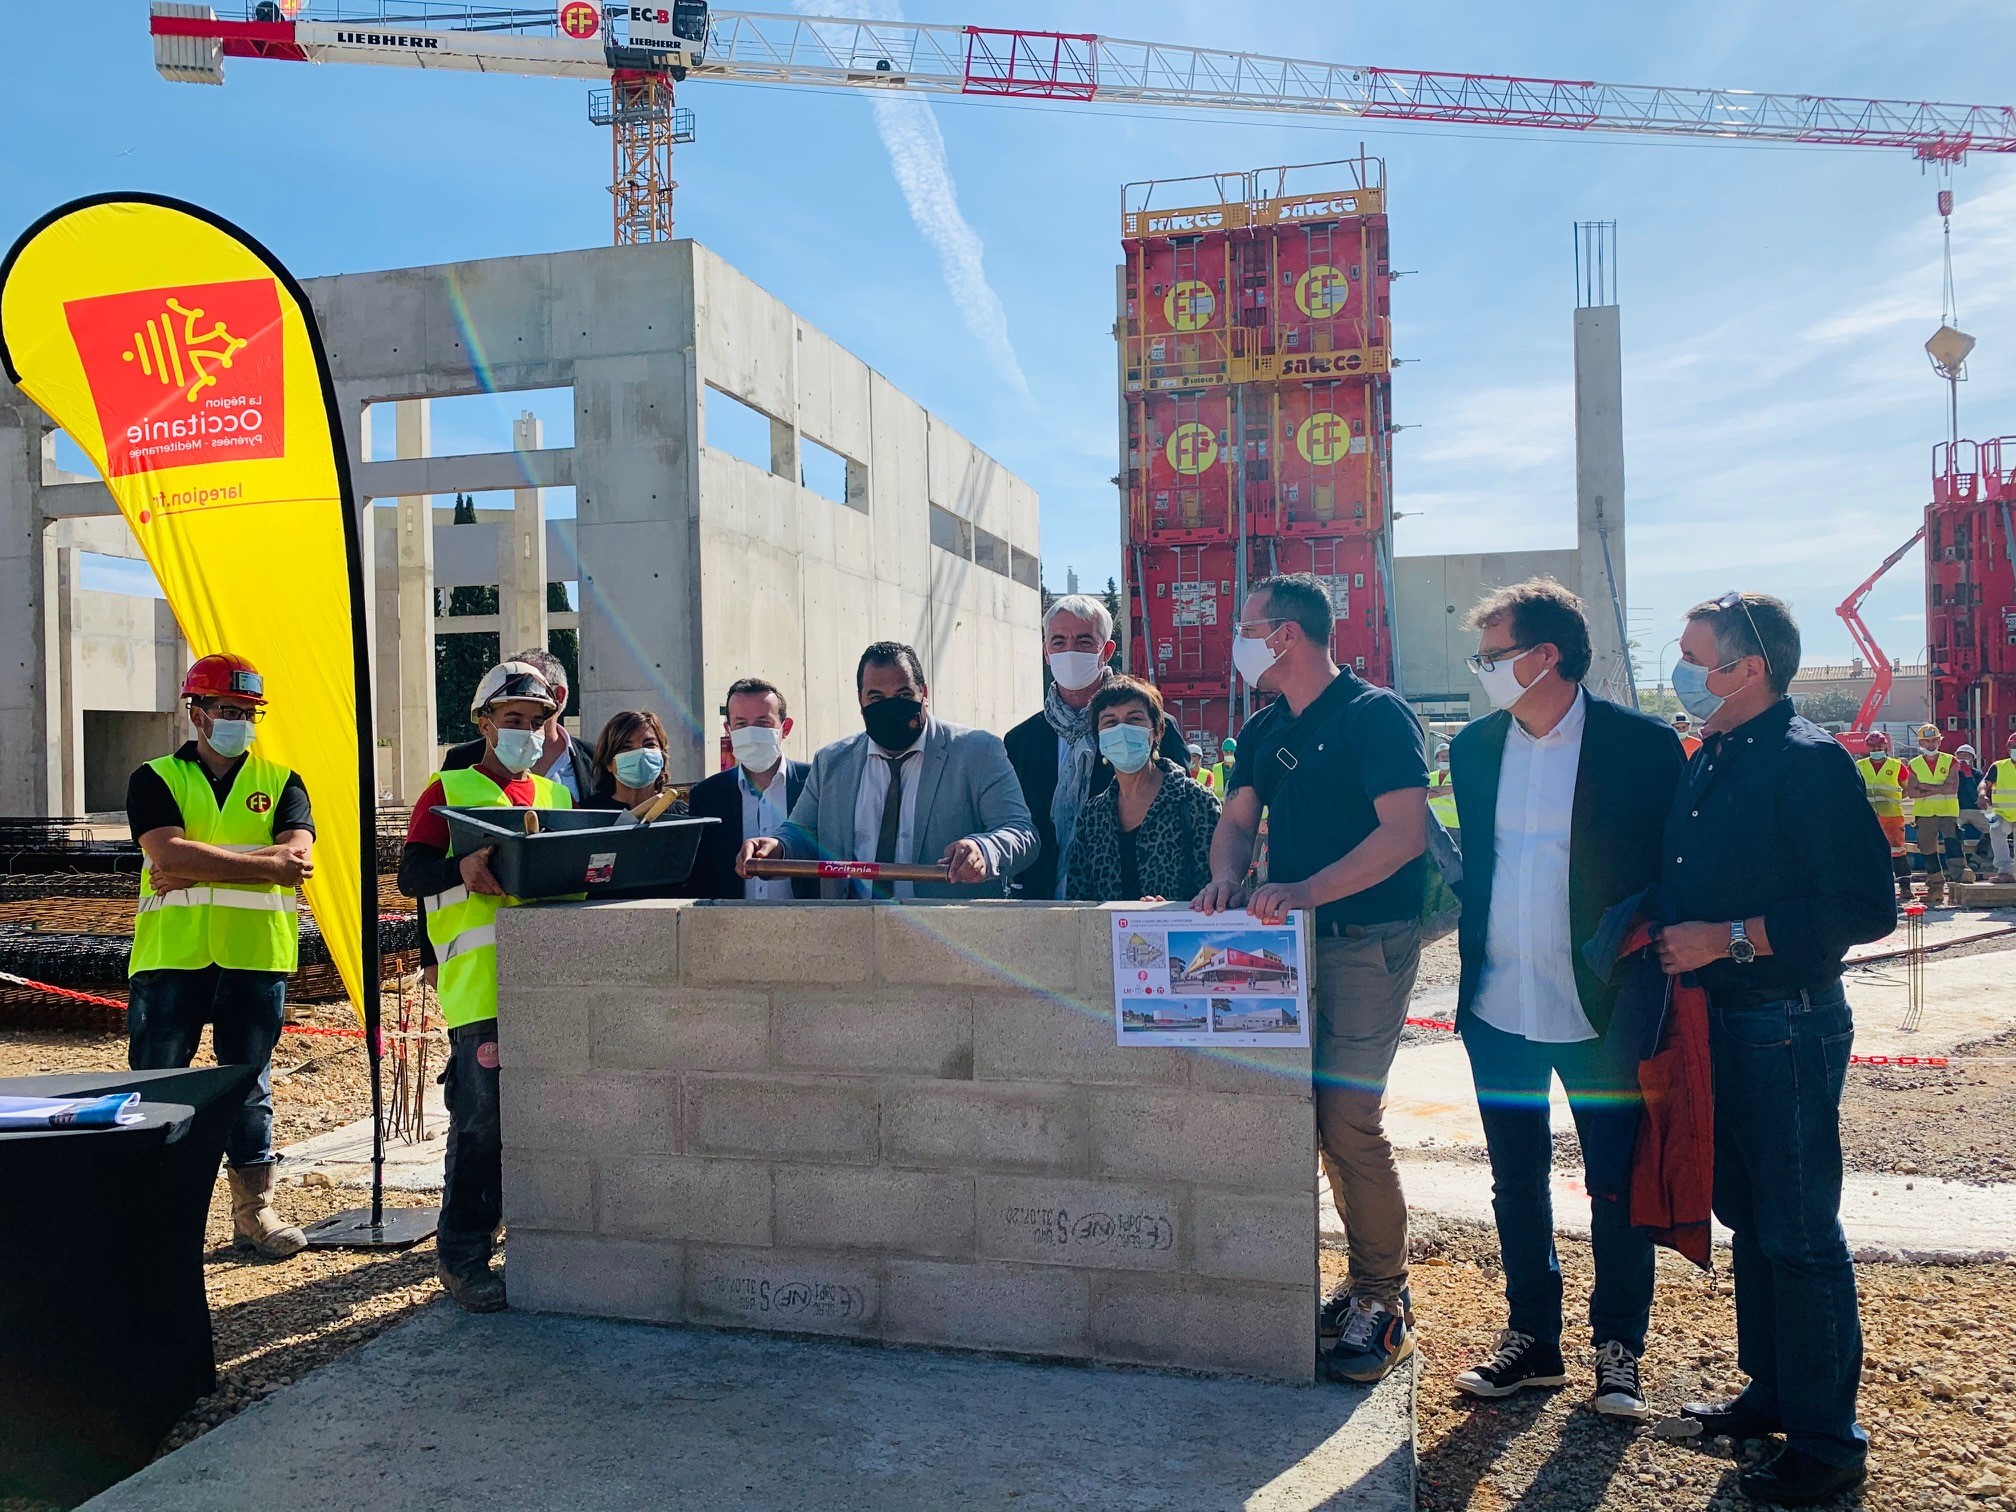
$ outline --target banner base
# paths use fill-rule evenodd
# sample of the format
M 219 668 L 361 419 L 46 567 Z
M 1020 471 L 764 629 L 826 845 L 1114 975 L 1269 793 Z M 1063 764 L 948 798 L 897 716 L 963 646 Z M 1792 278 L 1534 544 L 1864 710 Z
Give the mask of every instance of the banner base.
M 365 1208 L 337 1214 L 306 1226 L 304 1230 L 310 1249 L 397 1249 L 409 1247 L 431 1236 L 438 1226 L 439 1211 L 436 1207 L 415 1208 L 383 1208 L 375 1222 L 371 1209 Z

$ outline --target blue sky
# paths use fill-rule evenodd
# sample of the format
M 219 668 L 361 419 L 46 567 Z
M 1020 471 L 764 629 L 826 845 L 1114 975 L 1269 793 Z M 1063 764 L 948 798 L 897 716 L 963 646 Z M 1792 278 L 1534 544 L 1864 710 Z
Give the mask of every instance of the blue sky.
M 1944 400 L 1919 348 L 1939 316 L 1937 184 L 1904 153 L 1621 141 L 1534 133 L 1286 125 L 1226 116 L 1104 112 L 1100 107 L 941 101 L 931 107 L 1008 343 L 976 337 L 904 202 L 868 102 L 836 92 L 693 84 L 680 97 L 699 114 L 699 141 L 679 153 L 679 231 L 709 245 L 1034 483 L 1043 498 L 1043 558 L 1053 587 L 1070 565 L 1091 585 L 1118 571 L 1112 290 L 1120 184 L 1134 179 L 1348 155 L 1362 142 L 1388 162 L 1396 285 L 1396 481 L 1402 553 L 1563 546 L 1572 530 L 1571 222 L 1618 220 L 1625 365 L 1631 609 L 1652 664 L 1687 604 L 1740 583 L 1789 597 L 1806 627 L 1808 661 L 1846 659 L 1850 646 L 1832 606 L 1916 525 Z M 91 0 L 60 6 L 7 6 L 0 78 L 16 149 L 0 156 L 0 235 L 76 194 L 129 187 L 179 193 L 239 221 L 304 275 L 598 245 L 608 238 L 606 135 L 585 121 L 586 87 L 566 82 L 233 61 L 223 90 L 170 85 L 153 73 L 140 0 Z M 1090 31 L 1363 63 L 1637 82 L 2002 103 L 2016 22 L 2005 3 L 1546 4 L 1069 6 L 1030 0 L 907 0 L 908 19 Z M 1961 323 L 1981 341 L 1962 401 L 1962 434 L 2016 431 L 2016 163 L 1979 156 L 1954 176 Z M 1895 658 L 1915 661 L 1924 634 L 1915 554 L 1869 602 L 1867 619 Z M 444 432 L 504 430 L 517 401 L 473 403 Z

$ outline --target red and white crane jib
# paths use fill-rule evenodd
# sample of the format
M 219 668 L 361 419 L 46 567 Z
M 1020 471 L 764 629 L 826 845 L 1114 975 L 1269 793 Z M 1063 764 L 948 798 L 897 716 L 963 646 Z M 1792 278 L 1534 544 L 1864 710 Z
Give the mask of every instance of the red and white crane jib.
M 703 51 L 685 59 L 691 78 L 814 86 L 883 87 L 938 93 L 1315 115 L 1328 117 L 1909 149 L 1923 160 L 1952 161 L 1969 152 L 2016 153 L 2016 108 L 1667 87 L 1358 66 L 1068 33 L 715 10 Z M 389 64 L 564 77 L 606 78 L 612 70 L 601 36 L 579 40 L 558 33 L 556 9 L 515 12 L 512 29 L 476 30 L 439 26 L 389 3 L 375 19 L 252 22 L 209 19 L 209 6 L 156 2 L 152 22 L 160 70 L 172 78 L 221 80 L 220 55 Z

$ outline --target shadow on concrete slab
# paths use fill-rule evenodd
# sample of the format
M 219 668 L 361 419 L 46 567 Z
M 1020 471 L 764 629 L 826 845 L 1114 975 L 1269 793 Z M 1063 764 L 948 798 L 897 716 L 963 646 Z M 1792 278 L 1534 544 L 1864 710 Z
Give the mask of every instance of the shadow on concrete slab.
M 1410 1512 L 1414 1477 L 1412 1372 L 1371 1389 L 1311 1387 L 515 1313 L 475 1319 L 441 1303 L 256 1406 L 87 1504 L 89 1512 L 230 1512 L 239 1509 L 507 1512 L 511 1509 L 749 1512 L 812 1508 L 884 1512 L 941 1507 L 1282 1512 Z

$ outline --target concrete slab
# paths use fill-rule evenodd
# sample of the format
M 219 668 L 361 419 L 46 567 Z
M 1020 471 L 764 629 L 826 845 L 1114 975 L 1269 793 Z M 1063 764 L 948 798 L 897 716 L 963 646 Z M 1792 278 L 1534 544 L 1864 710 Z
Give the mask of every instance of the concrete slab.
M 297 1183 L 312 1175 L 345 1187 L 368 1187 L 371 1180 L 372 1125 L 369 1116 L 282 1149 L 282 1180 Z M 424 1127 L 428 1138 L 414 1144 L 391 1138 L 386 1143 L 385 1184 L 388 1189 L 437 1193 L 442 1188 L 447 1116 L 440 1086 L 430 1083 L 426 1091 Z
M 1855 1052 L 1859 1054 L 1948 1054 L 1960 1045 L 1999 1035 L 2016 1025 L 2016 950 L 1988 950 L 1955 959 L 1932 955 L 1924 962 L 1924 1007 L 1918 1031 L 1902 1030 L 1908 999 L 1906 962 L 1900 959 L 1849 970 L 1843 981 L 1856 1022 Z
M 372 1508 L 377 1512 L 509 1512 L 513 1509 L 593 1509 L 597 1512 L 764 1512 L 811 1507 L 872 1512 L 943 1508 L 1235 1509 L 1258 1512 L 1406 1512 L 1414 1505 L 1413 1387 L 1411 1370 L 1373 1389 L 1292 1386 L 518 1314 L 471 1318 L 443 1302 L 236 1417 L 85 1505 L 89 1512 L 214 1512 Z

